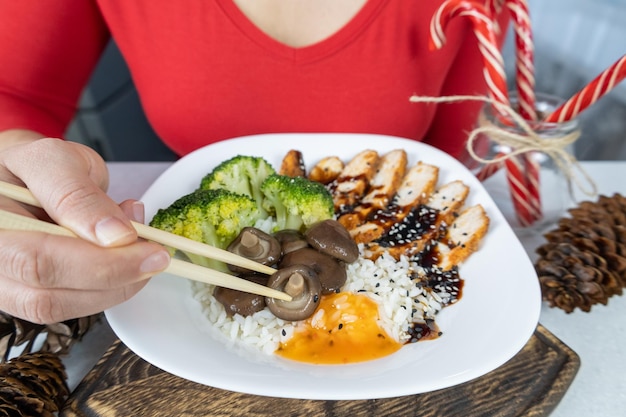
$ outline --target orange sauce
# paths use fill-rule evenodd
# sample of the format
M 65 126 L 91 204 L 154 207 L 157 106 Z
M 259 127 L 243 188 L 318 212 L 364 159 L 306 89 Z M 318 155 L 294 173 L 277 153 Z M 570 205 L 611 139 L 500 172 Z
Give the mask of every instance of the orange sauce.
M 365 295 L 349 293 L 337 293 L 323 296 L 315 314 L 300 325 L 289 340 L 281 344 L 276 352 L 280 356 L 297 361 L 318 364 L 342 364 L 366 361 L 386 356 L 400 349 L 402 345 L 386 333 L 377 323 L 379 315 L 378 304 Z

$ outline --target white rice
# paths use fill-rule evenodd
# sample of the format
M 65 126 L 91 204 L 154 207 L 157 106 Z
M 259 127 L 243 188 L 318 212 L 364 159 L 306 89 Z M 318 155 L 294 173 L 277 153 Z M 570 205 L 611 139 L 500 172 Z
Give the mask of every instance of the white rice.
M 411 341 L 410 327 L 415 323 L 423 323 L 427 320 L 434 320 L 438 312 L 450 302 L 450 295 L 443 290 L 425 289 L 419 279 L 414 277 L 424 272 L 420 267 L 404 258 L 397 262 L 390 255 L 384 254 L 374 262 L 361 256 L 356 262 L 348 265 L 347 270 L 348 279 L 342 291 L 365 294 L 377 302 L 379 306 L 380 326 L 397 341 L 403 343 Z M 242 347 L 256 349 L 269 355 L 274 353 L 281 342 L 285 342 L 292 336 L 297 323 L 285 321 L 274 316 L 267 308 L 248 317 L 243 317 L 237 314 L 232 317 L 228 317 L 223 306 L 213 297 L 213 286 L 192 282 L 195 299 L 200 302 L 204 314 L 213 328 L 218 330 L 228 340 Z M 319 310 L 315 315 L 324 315 L 323 311 Z

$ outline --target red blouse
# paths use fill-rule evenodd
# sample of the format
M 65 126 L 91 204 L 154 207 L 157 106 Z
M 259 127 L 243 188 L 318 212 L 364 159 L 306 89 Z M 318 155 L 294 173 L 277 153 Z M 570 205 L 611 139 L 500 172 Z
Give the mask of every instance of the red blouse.
M 73 115 L 78 98 L 111 34 L 126 60 L 148 119 L 160 138 L 178 154 L 182 155 L 209 143 L 237 136 L 275 132 L 362 132 L 392 135 L 426 141 L 456 156 L 460 154 L 467 132 L 473 125 L 477 110 L 477 104 L 416 104 L 408 102 L 411 95 L 485 94 L 481 57 L 469 20 L 457 19 L 449 26 L 446 45 L 439 51 L 428 50 L 429 21 L 442 0 L 370 0 L 348 24 L 327 39 L 307 47 L 293 49 L 270 38 L 249 21 L 230 0 L 138 0 L 126 1 L 106 0 L 0 1 L 0 16 L 4 16 L 0 31 L 1 68 L 0 73 L 0 130 L 18 127 L 33 129 L 49 136 L 61 137 Z

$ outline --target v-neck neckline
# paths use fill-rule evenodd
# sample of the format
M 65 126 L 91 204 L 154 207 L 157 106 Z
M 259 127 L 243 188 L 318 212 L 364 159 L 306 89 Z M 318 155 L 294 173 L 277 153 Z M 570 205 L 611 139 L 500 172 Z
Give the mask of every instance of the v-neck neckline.
M 256 26 L 237 6 L 232 0 L 216 0 L 226 14 L 240 31 L 253 42 L 271 52 L 291 61 L 302 63 L 321 59 L 333 53 L 347 44 L 366 28 L 371 20 L 377 16 L 379 11 L 388 0 L 368 0 L 358 12 L 342 27 L 330 36 L 310 45 L 302 47 L 293 47 L 285 44 L 271 37 Z

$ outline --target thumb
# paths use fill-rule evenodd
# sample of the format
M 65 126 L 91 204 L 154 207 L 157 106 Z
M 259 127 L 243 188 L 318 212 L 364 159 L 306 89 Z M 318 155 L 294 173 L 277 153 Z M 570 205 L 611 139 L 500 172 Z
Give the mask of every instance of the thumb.
M 82 238 L 101 246 L 118 246 L 131 243 L 137 239 L 137 234 L 123 210 L 107 196 L 104 189 L 108 183 L 108 175 L 105 162 L 95 152 L 86 146 L 55 139 L 41 139 L 25 147 L 13 148 L 11 157 L 5 158 L 5 163 L 11 172 L 25 183 L 41 204 L 48 215 L 57 223 L 70 229 Z

